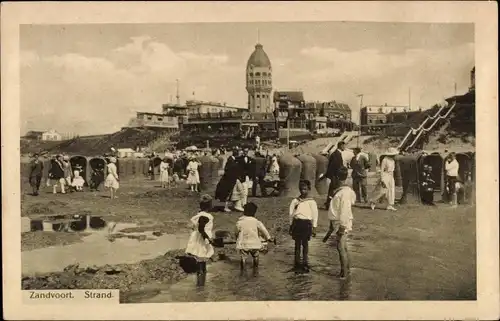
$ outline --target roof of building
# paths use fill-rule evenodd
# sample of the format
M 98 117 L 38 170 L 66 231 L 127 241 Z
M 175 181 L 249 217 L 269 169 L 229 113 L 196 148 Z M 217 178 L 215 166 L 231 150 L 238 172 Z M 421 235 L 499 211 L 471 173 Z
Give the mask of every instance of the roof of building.
M 271 67 L 271 63 L 269 58 L 265 51 L 263 50 L 263 46 L 259 43 L 255 45 L 255 49 L 249 58 L 247 64 L 247 68 L 248 70 L 250 66 L 257 67 Z
M 339 102 L 335 101 L 329 101 L 323 102 L 315 101 L 306 103 L 306 105 L 310 108 L 321 108 L 321 107 L 325 108 L 329 108 L 342 110 L 349 111 L 351 110 L 347 103 Z
M 303 92 L 299 91 L 275 91 L 273 95 L 273 100 L 276 101 L 282 100 L 284 99 L 288 100 L 293 101 L 304 101 L 304 97 Z M 283 98 L 283 96 L 286 96 L 286 98 Z
M 29 131 L 25 134 L 26 138 L 28 136 L 32 136 L 41 135 L 45 132 L 43 131 Z

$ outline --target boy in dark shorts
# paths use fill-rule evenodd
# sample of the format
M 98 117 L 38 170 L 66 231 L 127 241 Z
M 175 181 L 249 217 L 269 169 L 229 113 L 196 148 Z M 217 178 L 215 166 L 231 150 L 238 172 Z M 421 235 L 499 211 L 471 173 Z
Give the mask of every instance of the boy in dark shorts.
M 259 257 L 259 253 L 263 246 L 260 236 L 262 236 L 266 241 L 271 241 L 271 236 L 262 222 L 255 218 L 256 213 L 258 208 L 256 204 L 251 202 L 244 205 L 244 215 L 240 217 L 236 224 L 236 234 L 237 238 L 236 247 L 239 251 L 241 256 L 240 265 L 241 273 L 245 273 L 246 259 L 250 254 L 253 259 L 253 269 L 254 275 L 258 275 Z
M 311 236 L 315 236 L 318 219 L 318 209 L 316 201 L 308 196 L 311 186 L 310 180 L 301 180 L 299 184 L 300 196 L 292 200 L 289 210 L 290 218 L 290 226 L 289 233 L 295 242 L 295 247 L 294 268 L 295 272 L 303 272 L 308 273 L 310 269 L 308 261 L 308 247 Z M 302 262 L 301 259 L 301 251 L 302 253 Z

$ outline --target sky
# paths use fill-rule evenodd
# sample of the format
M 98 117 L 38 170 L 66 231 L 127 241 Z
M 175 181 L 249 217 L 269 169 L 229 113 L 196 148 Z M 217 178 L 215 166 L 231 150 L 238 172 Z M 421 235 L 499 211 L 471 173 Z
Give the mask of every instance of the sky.
M 113 133 L 128 123 L 137 111 L 161 112 L 161 104 L 176 100 L 176 79 L 179 79 L 180 100 L 193 99 L 216 101 L 246 107 L 245 73 L 246 63 L 257 42 L 262 44 L 271 61 L 273 69 L 273 90 L 302 90 L 307 101 L 342 101 L 351 105 L 354 122 L 358 119 L 360 102 L 357 94 L 364 94 L 363 104 L 408 105 L 410 87 L 412 109 L 428 108 L 454 94 L 456 88 L 458 94 L 465 92 L 469 86 L 469 73 L 474 64 L 474 29 L 472 24 L 391 23 L 371 22 L 311 22 L 251 23 L 113 24 L 23 25 L 20 31 L 21 131 L 54 129 L 61 133 L 74 133 L 82 135 Z

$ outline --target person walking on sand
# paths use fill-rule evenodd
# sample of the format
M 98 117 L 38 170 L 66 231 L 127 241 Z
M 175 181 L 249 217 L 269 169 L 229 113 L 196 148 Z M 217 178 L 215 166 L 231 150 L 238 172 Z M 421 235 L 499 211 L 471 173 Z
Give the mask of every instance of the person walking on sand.
M 318 210 L 316 201 L 308 196 L 311 188 L 311 182 L 307 180 L 301 180 L 299 184 L 300 196 L 292 200 L 289 210 L 290 216 L 290 226 L 289 233 L 295 242 L 294 261 L 294 269 L 296 273 L 303 272 L 308 273 L 310 268 L 309 266 L 308 257 L 309 241 L 311 237 L 316 235 L 316 231 L 318 220 Z M 302 263 L 301 260 L 301 251 L 302 253 Z
M 375 205 L 381 198 L 385 196 L 388 201 L 388 205 L 385 209 L 392 211 L 396 211 L 396 208 L 394 207 L 395 201 L 395 187 L 394 172 L 396 164 L 395 161 L 395 156 L 399 154 L 398 149 L 391 147 L 384 155 L 384 157 L 381 163 L 381 167 L 380 180 L 375 190 L 374 195 L 375 195 L 370 201 L 370 206 L 373 211 L 375 209 Z
M 451 152 L 447 157 L 445 163 L 446 179 L 448 196 L 450 204 L 452 208 L 456 208 L 458 203 L 457 200 L 456 182 L 458 181 L 459 165 L 454 152 Z
M 234 161 L 231 165 L 227 166 L 223 174 L 216 187 L 215 198 L 220 201 L 225 203 L 224 212 L 231 212 L 230 206 L 232 199 L 240 200 L 240 196 L 238 195 L 233 196 L 235 189 L 239 195 L 239 191 L 242 191 L 242 186 L 236 187 L 237 182 L 238 184 L 238 179 L 241 175 L 240 172 L 240 168 Z
M 64 167 L 62 157 L 62 155 L 57 155 L 55 159 L 52 161 L 49 176 L 52 182 L 53 188 L 53 194 L 57 194 L 57 185 L 60 184 L 61 194 L 66 194 L 65 187 Z
M 62 162 L 64 173 L 64 182 L 65 186 L 67 186 L 69 192 L 73 192 L 72 179 L 72 174 L 73 176 L 71 165 L 69 156 L 65 155 L 63 158 Z
M 350 165 L 352 169 L 352 182 L 354 191 L 356 194 L 357 202 L 361 202 L 368 203 L 367 194 L 367 171 L 370 167 L 370 163 L 366 154 L 361 151 L 361 148 L 357 147 L 358 148 L 354 148 L 354 156 L 351 160 L 351 164 Z
M 160 180 L 162 188 L 170 187 L 168 186 L 170 185 L 169 174 L 170 166 L 168 161 L 170 160 L 166 157 L 165 157 L 160 164 Z
M 188 175 L 186 182 L 190 187 L 191 192 L 192 191 L 199 192 L 198 187 L 200 183 L 198 168 L 200 164 L 197 160 L 195 156 L 190 156 L 190 160 L 186 168 Z
M 238 220 L 236 224 L 236 248 L 240 253 L 240 270 L 242 274 L 245 272 L 246 264 L 246 258 L 251 254 L 253 261 L 253 271 L 254 275 L 258 275 L 259 259 L 259 253 L 263 246 L 261 239 L 261 236 L 268 242 L 272 241 L 269 233 L 262 222 L 255 218 L 256 213 L 258 209 L 257 205 L 251 202 L 244 205 L 244 213 Z
M 326 178 L 330 179 L 330 182 L 328 190 L 327 198 L 325 202 L 325 208 L 328 209 L 333 191 L 340 185 L 337 178 L 337 171 L 343 166 L 343 158 L 342 153 L 345 148 L 345 142 L 342 141 L 337 144 L 337 148 L 329 157 L 328 165 L 326 174 L 325 174 L 319 178 L 320 181 Z
M 337 277 L 344 278 L 349 275 L 351 263 L 348 248 L 347 241 L 349 233 L 352 231 L 352 223 L 353 219 L 352 208 L 356 201 L 356 194 L 346 183 L 348 175 L 348 170 L 345 166 L 339 169 L 338 175 L 340 187 L 337 188 L 333 193 L 331 202 L 328 213 L 328 217 L 330 221 L 329 229 L 322 242 L 326 242 L 332 233 L 336 232 L 336 244 L 339 255 L 341 270 Z
M 30 173 L 29 177 L 30 185 L 32 189 L 32 195 L 34 196 L 38 196 L 43 174 L 44 167 L 43 163 L 40 159 L 40 158 L 39 154 L 34 154 L 30 166 Z
M 116 194 L 117 190 L 119 187 L 119 178 L 118 176 L 116 164 L 117 160 L 114 156 L 109 158 L 109 163 L 107 166 L 107 170 L 108 174 L 106 178 L 105 184 L 104 184 L 106 188 L 109 188 L 110 192 L 110 197 L 111 199 L 115 199 L 117 198 Z
M 214 249 L 212 245 L 212 233 L 214 218 L 209 212 L 212 208 L 212 197 L 206 194 L 201 197 L 199 205 L 201 210 L 196 215 L 191 218 L 190 223 L 192 230 L 185 252 L 196 259 L 197 265 L 197 286 L 203 286 L 205 285 L 207 270 L 206 263 L 214 255 Z

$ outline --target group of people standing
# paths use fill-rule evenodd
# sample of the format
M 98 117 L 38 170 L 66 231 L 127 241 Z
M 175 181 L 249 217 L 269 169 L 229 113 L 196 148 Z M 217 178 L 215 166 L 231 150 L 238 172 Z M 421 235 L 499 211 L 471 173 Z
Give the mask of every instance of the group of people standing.
M 369 200 L 367 192 L 367 180 L 368 172 L 372 166 L 368 155 L 361 150 L 360 146 L 354 149 L 354 156 L 351 160 L 349 165 L 352 170 L 352 188 L 356 197 L 355 201 L 359 203 L 369 203 L 371 208 L 375 210 L 375 204 L 384 197 L 387 199 L 387 210 L 395 211 L 395 182 L 394 178 L 395 162 L 395 156 L 400 153 L 394 148 L 389 148 L 386 152 L 380 166 L 380 177 L 372 196 Z M 330 155 L 326 174 L 320 177 L 320 180 L 328 178 L 330 181 L 327 198 L 325 204 L 325 209 L 329 208 L 331 201 L 335 194 L 334 191 L 338 189 L 340 185 L 339 173 L 341 169 L 345 168 L 342 153 L 345 149 L 345 142 L 339 142 L 335 151 Z
M 248 190 L 253 187 L 253 179 L 255 176 L 256 170 L 256 166 L 254 158 L 250 157 L 248 149 L 241 150 L 235 149 L 230 157 L 229 156 L 224 167 L 224 172 L 216 188 L 215 197 L 218 200 L 225 203 L 224 211 L 229 212 L 233 209 L 239 212 L 243 212 L 248 199 Z
M 53 186 L 53 194 L 57 194 L 58 186 L 60 189 L 60 193 L 64 194 L 68 191 L 83 191 L 83 188 L 85 181 L 81 174 L 83 170 L 82 166 L 75 164 L 73 167 L 68 156 L 58 155 L 51 161 L 47 182 L 47 186 Z M 34 154 L 30 166 L 29 180 L 32 190 L 32 196 L 38 196 L 39 194 L 40 188 L 42 181 L 44 169 L 44 165 L 39 154 Z
M 50 167 L 48 171 L 47 186 L 52 186 L 52 193 L 56 194 L 60 193 L 65 194 L 69 192 L 84 192 L 83 188 L 86 182 L 83 174 L 85 173 L 82 166 L 78 164 L 71 164 L 69 156 L 57 155 L 51 160 Z M 33 196 L 38 196 L 39 194 L 44 172 L 44 163 L 39 154 L 34 154 L 30 164 L 29 180 Z M 109 188 L 111 199 L 116 198 L 116 192 L 119 187 L 118 171 L 116 165 L 117 161 L 115 157 L 108 158 L 107 171 L 108 175 L 104 181 L 104 187 Z M 98 186 L 102 183 L 102 179 L 97 179 L 99 172 L 103 175 L 103 170 L 97 169 L 93 172 L 89 186 L 93 189 L 97 190 Z

